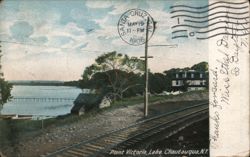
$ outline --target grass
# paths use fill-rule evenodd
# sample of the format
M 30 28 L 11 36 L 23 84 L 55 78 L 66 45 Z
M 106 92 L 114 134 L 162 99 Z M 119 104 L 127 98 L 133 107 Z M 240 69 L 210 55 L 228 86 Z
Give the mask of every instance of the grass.
M 175 97 L 179 97 L 186 96 L 192 94 L 200 94 L 202 92 L 209 92 L 206 90 L 202 91 L 193 91 L 182 93 L 178 95 L 162 95 L 164 96 L 159 95 L 155 95 L 149 96 L 149 102 L 153 103 L 154 102 L 162 101 L 170 99 Z M 112 104 L 111 108 L 115 106 L 119 107 L 122 106 L 129 106 L 141 103 L 145 102 L 144 101 L 144 97 L 142 96 L 135 96 L 137 97 L 125 98 L 123 100 L 117 101 Z
M 54 118 L 47 119 L 41 120 L 0 120 L 0 148 L 5 146 L 6 145 L 12 146 L 14 143 L 18 143 L 19 139 L 21 139 L 27 137 L 34 137 L 40 134 L 45 131 L 49 131 L 49 128 L 55 126 L 61 126 L 71 124 L 81 120 L 84 119 L 95 116 L 100 111 L 96 110 L 97 111 L 92 111 L 81 116 L 74 115 L 70 115 Z
M 114 102 L 110 107 L 104 109 L 96 110 L 91 111 L 81 116 L 73 115 L 60 116 L 60 117 L 42 120 L 0 120 L 0 147 L 1 147 L 7 144 L 8 145 L 12 145 L 12 144 L 17 142 L 19 138 L 28 137 L 26 136 L 33 137 L 34 137 L 45 131 L 51 127 L 56 126 L 61 126 L 74 123 L 94 116 L 104 111 L 111 110 L 122 107 L 127 106 L 135 105 L 136 104 L 143 103 L 144 101 L 144 97 L 140 96 L 136 96 L 138 97 L 125 98 L 122 100 Z M 193 92 L 188 92 L 180 94 L 176 96 L 172 95 L 164 96 L 150 96 L 149 98 L 149 102 L 153 103 L 154 102 L 162 101 L 175 97 L 179 97 L 191 94 L 197 93 L 197 94 L 202 92 L 200 91 L 191 91 Z M 206 92 L 208 91 L 203 91 Z

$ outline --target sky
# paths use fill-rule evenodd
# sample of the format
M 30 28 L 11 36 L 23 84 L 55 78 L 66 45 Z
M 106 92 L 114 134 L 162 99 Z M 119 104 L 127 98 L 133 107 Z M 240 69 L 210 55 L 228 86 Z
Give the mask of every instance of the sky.
M 101 1 L 94 0 L 90 1 L 80 0 L 73 0 L 69 1 L 63 0 L 5 0 L 0 3 L 0 37 L 3 56 L 1 62 L 5 79 L 10 80 L 59 80 L 63 81 L 76 80 L 80 79 L 83 72 L 84 68 L 94 63 L 95 58 L 101 54 L 113 51 L 138 57 L 144 55 L 144 45 L 138 46 L 133 46 L 128 44 L 121 39 L 118 33 L 117 26 L 119 19 L 123 13 L 130 9 L 138 8 L 147 11 L 154 19 L 157 23 L 155 33 L 149 41 L 149 45 L 157 45 L 161 44 L 168 45 L 179 45 L 175 48 L 167 46 L 161 47 L 149 47 L 148 54 L 155 57 L 149 60 L 149 67 L 152 72 L 161 72 L 173 68 L 179 68 L 191 66 L 202 61 L 208 61 L 208 45 L 206 40 L 198 40 L 191 37 L 187 39 L 172 39 L 171 28 L 177 21 L 171 18 L 170 6 L 180 4 L 186 4 L 196 6 L 203 6 L 207 4 L 207 0 L 180 1 L 172 0 L 161 0 L 155 1 L 151 0 L 123 1 L 119 0 L 115 1 Z

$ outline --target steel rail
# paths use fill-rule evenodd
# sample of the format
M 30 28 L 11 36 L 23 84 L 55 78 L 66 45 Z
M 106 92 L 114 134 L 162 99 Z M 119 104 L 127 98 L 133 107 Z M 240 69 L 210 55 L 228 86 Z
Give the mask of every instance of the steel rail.
M 208 110 L 208 106 L 204 109 L 192 112 L 183 116 L 166 121 L 169 117 L 183 112 L 201 107 L 202 107 L 209 104 L 207 103 L 203 103 L 195 105 L 194 105 L 170 112 L 156 116 L 137 122 L 126 127 L 120 128 L 94 137 L 88 140 L 85 140 L 78 143 L 63 148 L 54 152 L 50 153 L 46 155 L 40 155 L 43 157 L 73 157 L 94 156 L 99 153 L 102 152 L 106 151 L 111 148 L 129 140 L 145 133 L 153 130 L 167 124 L 192 115 L 199 112 L 203 112 L 204 110 Z
M 189 113 L 177 118 L 158 125 L 151 128 L 143 132 L 140 132 L 140 131 L 136 134 L 128 138 L 120 143 L 110 146 L 105 149 L 101 150 L 90 157 L 92 157 L 101 156 L 98 154 L 107 153 L 107 151 L 115 147 L 116 150 L 118 150 L 121 148 L 125 148 L 128 146 L 130 146 L 136 144 L 136 143 L 141 141 L 146 138 L 154 135 L 168 128 L 170 128 L 180 123 L 188 120 L 197 116 L 196 114 L 202 113 L 206 113 L 208 110 L 208 106 L 207 108 L 196 111 Z M 185 119 L 186 118 L 188 119 Z

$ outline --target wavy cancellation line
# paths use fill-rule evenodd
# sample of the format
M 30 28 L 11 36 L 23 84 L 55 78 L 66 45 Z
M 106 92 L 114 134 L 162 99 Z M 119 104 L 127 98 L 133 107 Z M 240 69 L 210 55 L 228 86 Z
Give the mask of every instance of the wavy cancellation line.
M 196 38 L 202 40 L 207 39 L 220 35 L 226 35 L 239 36 L 245 36 L 250 34 L 248 31 L 248 33 L 238 34 L 234 33 L 222 32 L 224 33 L 219 33 L 206 37 L 198 37 Z
M 183 13 L 184 12 L 189 13 L 200 14 L 207 13 L 212 10 L 219 8 L 232 9 L 238 9 L 236 10 L 241 9 L 245 9 L 249 7 L 247 6 L 242 7 L 238 7 L 224 6 L 216 6 L 216 7 L 203 11 L 193 11 L 187 10 L 181 9 L 183 10 L 176 10 L 169 12 L 172 13 L 182 12 Z
M 250 22 L 240 22 L 242 23 L 237 22 L 223 21 L 219 21 L 208 25 L 203 26 L 191 25 L 185 24 L 172 26 L 171 28 L 174 29 L 172 28 L 184 27 L 197 28 L 201 28 L 199 29 L 203 28 L 207 28 L 214 25 L 222 23 L 233 24 L 240 25 L 249 24 Z
M 201 34 L 210 33 L 217 30 L 218 31 L 223 30 L 223 32 L 226 28 L 226 30 L 239 31 L 244 31 L 249 32 L 250 28 L 250 27 L 246 28 L 239 28 L 225 27 L 218 27 L 216 28 L 204 31 L 198 31 L 195 33 Z M 188 30 L 175 30 L 177 31 L 173 31 L 172 34 L 181 33 L 187 33 Z
M 210 36 L 204 37 L 196 37 L 196 39 L 204 40 L 207 39 L 215 37 L 221 35 L 226 35 L 241 36 L 245 36 L 250 34 L 250 32 L 240 33 L 242 34 L 237 33 L 233 33 L 223 32 L 222 33 L 218 33 Z M 180 35 L 176 36 L 173 36 L 172 39 L 181 38 L 188 38 L 188 35 Z
M 248 11 L 244 12 L 239 12 L 241 13 L 235 12 L 223 11 L 219 11 L 208 15 L 202 16 L 193 16 L 185 14 L 176 15 L 171 17 L 172 18 L 181 17 L 185 17 L 199 19 L 207 18 L 214 15 L 223 13 L 227 14 L 238 15 L 250 14 L 249 13 Z
M 228 29 L 235 31 L 245 31 L 243 30 L 249 31 L 250 28 L 249 27 L 247 28 L 239 28 L 225 27 L 219 27 L 205 31 L 198 31 L 197 33 L 203 34 L 204 33 L 209 33 L 213 31 L 223 29 L 223 30 Z
M 186 35 L 180 35 L 178 36 L 173 36 L 172 39 L 181 38 L 188 38 L 188 36 Z
M 185 5 L 180 5 L 170 6 L 171 10 L 173 8 L 184 7 L 192 9 L 203 9 L 207 8 L 216 4 L 224 4 L 235 5 L 239 5 L 248 3 L 248 1 L 241 2 L 237 3 L 232 2 L 218 1 L 220 2 L 216 2 L 205 6 L 197 7 Z
M 175 33 L 183 32 L 187 32 L 187 30 L 175 30 L 177 31 L 173 31 L 172 34 Z
M 220 18 L 224 18 L 238 20 L 242 20 L 250 18 L 249 16 L 245 17 L 238 17 L 224 16 L 219 16 L 209 19 L 201 21 L 195 20 L 186 20 L 186 19 L 183 21 L 187 22 L 200 23 L 204 23 Z

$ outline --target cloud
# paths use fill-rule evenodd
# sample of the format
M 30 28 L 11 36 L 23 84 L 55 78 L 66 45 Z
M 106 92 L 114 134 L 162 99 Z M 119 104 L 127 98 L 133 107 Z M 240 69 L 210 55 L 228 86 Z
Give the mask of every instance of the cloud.
M 77 21 L 77 26 L 81 28 L 85 28 L 83 29 L 87 32 L 92 29 L 96 30 L 99 29 L 100 29 L 100 27 L 95 21 L 86 19 L 78 22 Z
M 17 21 L 19 22 L 15 22 L 10 28 L 10 31 L 13 38 L 19 41 L 25 41 L 33 34 L 34 30 L 33 26 L 31 26 L 28 22 L 24 21 Z
M 54 36 L 49 39 L 52 40 L 51 43 L 52 45 L 57 46 L 61 46 L 61 47 L 72 42 L 74 42 L 74 39 L 72 37 L 64 36 Z
M 95 1 L 91 0 L 87 0 L 85 3 L 87 7 L 92 8 L 108 8 L 113 6 L 114 5 L 112 1 L 106 1 L 104 4 L 103 1 L 99 0 L 93 0 Z
M 80 50 L 86 47 L 87 47 L 88 43 L 84 43 L 86 44 L 82 44 L 77 47 L 76 46 L 76 50 Z
M 45 36 L 37 36 L 39 37 L 35 37 L 31 38 L 31 41 L 35 42 L 37 44 L 44 44 L 48 42 L 48 38 Z
M 108 14 L 118 15 L 116 14 L 120 15 L 126 11 L 130 9 L 134 9 L 136 8 L 146 10 L 150 9 L 150 5 L 149 5 L 148 1 L 144 1 L 136 0 L 138 1 L 132 0 L 129 0 L 125 1 L 115 1 L 114 9 Z M 162 3 L 161 1 L 160 3 Z
M 149 47 L 149 54 L 155 57 L 150 60 L 150 67 L 153 72 L 161 72 L 171 67 L 186 66 L 204 60 L 208 58 L 204 48 L 207 45 L 201 43 L 194 47 L 195 41 L 188 39 L 184 41 L 175 40 L 171 39 L 171 27 L 176 21 L 170 18 L 169 7 L 175 1 L 134 1 L 130 0 L 124 1 L 82 1 L 78 0 L 70 2 L 66 1 L 39 1 L 30 2 L 26 1 L 18 2 L 12 1 L 13 5 L 6 1 L 6 9 L 1 8 L 0 13 L 1 24 L 0 31 L 0 35 L 1 39 L 29 43 L 41 46 L 33 46 L 18 44 L 6 44 L 4 52 L 4 72 L 7 79 L 25 79 L 34 78 L 29 75 L 30 72 L 34 73 L 35 79 L 48 79 L 69 80 L 78 79 L 81 75 L 84 68 L 93 63 L 95 58 L 105 52 L 115 51 L 137 57 L 144 55 L 144 45 L 138 46 L 131 46 L 124 42 L 119 36 L 117 29 L 117 23 L 122 14 L 129 9 L 138 8 L 145 10 L 152 16 L 157 23 L 157 27 L 154 36 L 149 40 L 149 45 L 160 44 L 179 44 L 178 48 L 160 47 Z

